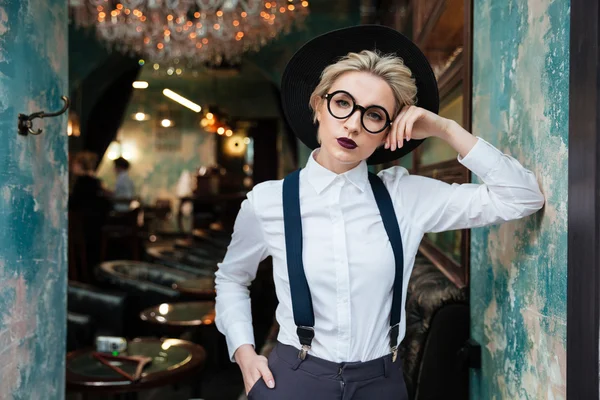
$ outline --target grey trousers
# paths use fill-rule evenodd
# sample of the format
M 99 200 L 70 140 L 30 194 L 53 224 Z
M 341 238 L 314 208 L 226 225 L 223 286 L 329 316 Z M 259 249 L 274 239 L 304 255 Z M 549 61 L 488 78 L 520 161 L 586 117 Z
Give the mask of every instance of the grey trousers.
M 260 378 L 247 395 L 249 400 L 336 400 L 409 400 L 402 372 L 400 358 L 393 362 L 391 354 L 378 359 L 365 362 L 335 363 L 311 356 L 309 352 L 304 362 L 298 358 L 299 349 L 278 343 L 269 356 L 268 364 L 274 376 L 275 388 L 270 390 Z

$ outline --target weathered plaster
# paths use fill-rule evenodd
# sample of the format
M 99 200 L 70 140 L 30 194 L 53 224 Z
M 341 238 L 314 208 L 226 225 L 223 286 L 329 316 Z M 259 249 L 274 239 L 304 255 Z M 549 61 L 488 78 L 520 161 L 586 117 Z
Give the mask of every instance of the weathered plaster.
M 0 399 L 60 399 L 64 397 L 67 246 L 67 151 L 66 116 L 36 121 L 35 126 L 45 129 L 42 135 L 23 137 L 17 135 L 17 114 L 60 109 L 63 105 L 60 96 L 68 93 L 67 80 L 67 55 L 66 40 L 68 15 L 66 2 L 57 0 L 20 0 L 0 3 L 0 288 Z
M 536 174 L 547 200 L 544 210 L 528 218 L 485 229 L 472 230 L 471 275 L 472 335 L 482 346 L 483 369 L 471 375 L 471 399 L 566 399 L 567 192 L 569 23 L 569 2 L 561 0 L 509 0 L 502 2 L 490 0 L 474 0 L 473 121 L 473 131 L 517 159 Z

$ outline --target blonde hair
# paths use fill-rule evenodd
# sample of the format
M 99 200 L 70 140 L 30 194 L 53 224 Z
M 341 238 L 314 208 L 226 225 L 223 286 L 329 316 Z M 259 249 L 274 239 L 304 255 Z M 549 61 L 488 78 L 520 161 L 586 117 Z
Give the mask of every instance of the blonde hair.
M 410 70 L 404 63 L 402 58 L 392 55 L 384 55 L 376 51 L 364 50 L 359 53 L 350 52 L 335 63 L 328 66 L 323 70 L 319 83 L 311 95 L 309 105 L 313 112 L 313 122 L 317 123 L 317 118 L 316 111 L 333 84 L 341 75 L 347 72 L 366 72 L 383 79 L 391 88 L 395 98 L 395 111 L 389 117 L 393 119 L 398 112 L 406 105 L 414 105 L 416 101 L 417 89 L 415 81 Z

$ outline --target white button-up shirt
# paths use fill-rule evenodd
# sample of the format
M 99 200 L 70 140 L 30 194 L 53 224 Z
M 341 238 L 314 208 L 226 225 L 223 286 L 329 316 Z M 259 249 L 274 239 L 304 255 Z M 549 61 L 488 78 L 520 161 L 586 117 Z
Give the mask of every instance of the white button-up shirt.
M 315 150 L 300 175 L 300 202 L 301 206 L 304 267 L 312 298 L 315 317 L 315 336 L 309 354 L 334 362 L 368 361 L 389 354 L 389 327 L 395 266 L 393 252 L 369 183 L 366 161 L 340 176 L 315 162 Z M 404 256 L 403 296 L 399 341 L 403 339 L 406 327 L 405 306 L 407 288 L 420 242 L 425 233 L 477 227 L 525 217 L 539 210 L 545 202 L 534 175 L 513 158 L 504 154 L 480 138 L 467 156 L 458 160 L 482 180 L 484 184 L 450 185 L 430 178 L 409 175 L 404 167 L 392 167 L 379 173 L 392 198 L 402 237 Z M 279 303 L 275 315 L 280 325 L 278 342 L 300 348 L 293 315 L 286 259 L 282 197 L 282 180 L 257 184 L 242 204 L 227 253 L 216 274 L 216 325 L 225 336 L 231 358 L 239 346 L 254 343 L 248 286 L 255 277 L 259 262 L 272 255 L 274 280 Z

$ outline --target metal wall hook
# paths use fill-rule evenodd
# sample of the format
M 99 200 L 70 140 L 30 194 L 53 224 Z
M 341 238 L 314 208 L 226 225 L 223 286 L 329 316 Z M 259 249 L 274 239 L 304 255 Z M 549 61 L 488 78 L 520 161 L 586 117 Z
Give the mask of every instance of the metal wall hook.
M 43 111 L 33 113 L 29 115 L 23 114 L 18 114 L 18 133 L 21 135 L 26 136 L 29 134 L 34 135 L 38 135 L 42 133 L 42 129 L 33 130 L 32 128 L 33 124 L 32 123 L 33 119 L 38 118 L 45 118 L 58 116 L 66 112 L 70 105 L 70 100 L 65 96 L 61 96 L 61 98 L 65 104 L 61 110 L 57 112 L 51 113 L 47 113 Z

